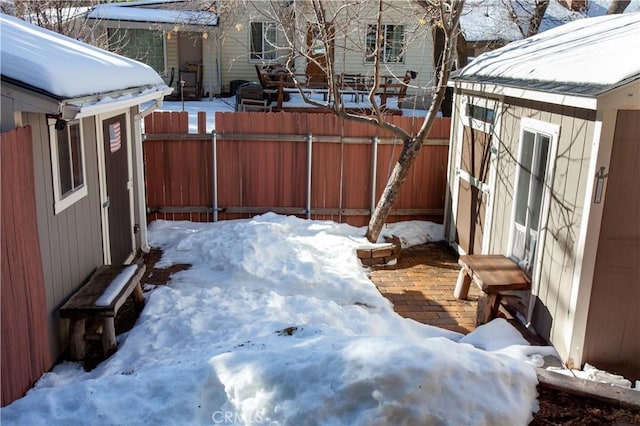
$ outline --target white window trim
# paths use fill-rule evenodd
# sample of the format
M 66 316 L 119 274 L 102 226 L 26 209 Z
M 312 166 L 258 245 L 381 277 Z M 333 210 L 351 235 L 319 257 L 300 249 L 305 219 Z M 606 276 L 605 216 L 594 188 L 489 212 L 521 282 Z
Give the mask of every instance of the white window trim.
M 258 20 L 254 21 L 250 21 L 249 25 L 248 34 L 249 59 L 249 63 L 270 64 L 277 63 L 279 54 L 278 43 L 279 36 L 278 35 L 278 27 L 274 21 L 263 21 Z M 275 39 L 273 42 L 274 46 L 275 58 L 253 58 L 254 53 L 252 49 L 252 29 L 254 23 L 258 23 L 262 24 L 262 52 L 254 52 L 258 55 L 264 54 L 265 44 L 269 47 L 272 42 L 268 41 L 267 40 L 265 32 L 265 24 L 271 24 L 275 25 Z
M 73 205 L 88 195 L 88 189 L 86 175 L 86 169 L 83 127 L 82 120 L 70 121 L 66 122 L 66 126 L 72 125 L 77 123 L 79 126 L 81 154 L 81 164 L 83 180 L 83 184 L 78 188 L 69 194 L 63 197 L 61 192 L 59 166 L 57 131 L 55 128 L 56 119 L 49 119 L 49 136 L 51 159 L 51 164 L 53 184 L 54 200 L 54 214 L 56 215 Z
M 555 169 L 555 162 L 560 131 L 560 127 L 554 124 L 525 117 L 521 119 L 518 143 L 517 162 L 520 159 L 523 146 L 522 141 L 525 130 L 537 134 L 543 134 L 550 137 L 550 143 L 544 182 L 544 190 L 541 203 L 540 222 L 531 272 L 532 280 L 532 294 L 538 294 L 542 257 L 546 235 L 547 223 L 549 215 L 552 187 Z M 516 168 L 513 182 L 514 188 L 514 192 L 511 215 L 509 223 L 508 257 L 513 258 L 513 245 L 515 236 L 514 231 L 514 226 L 516 211 L 516 187 L 520 173 L 520 168 L 516 164 Z
M 462 97 L 461 110 L 460 114 L 463 124 L 474 129 L 479 130 L 485 133 L 492 134 L 494 127 L 499 120 L 497 112 L 498 108 L 498 100 L 487 98 L 481 98 L 467 95 Z M 490 123 L 471 117 L 467 113 L 467 105 L 477 106 L 491 110 L 494 112 L 494 122 Z
M 402 61 L 386 61 L 383 53 L 380 58 L 380 63 L 388 65 L 391 64 L 406 64 L 407 47 L 406 36 L 407 29 L 405 24 L 386 23 L 381 23 L 382 27 L 384 28 L 391 25 L 395 26 L 399 26 L 403 27 L 402 36 L 402 46 L 401 50 L 402 54 Z M 368 24 L 365 33 L 365 40 L 364 65 L 372 65 L 374 62 L 373 58 L 369 59 L 367 55 L 367 37 L 369 26 L 377 26 L 377 22 L 376 24 Z M 382 44 L 383 49 L 386 42 L 386 36 Z

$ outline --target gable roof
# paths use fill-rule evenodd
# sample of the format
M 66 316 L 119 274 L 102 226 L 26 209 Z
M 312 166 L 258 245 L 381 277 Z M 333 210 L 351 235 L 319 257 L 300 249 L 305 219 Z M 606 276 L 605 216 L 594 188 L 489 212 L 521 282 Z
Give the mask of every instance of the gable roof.
M 637 53 L 640 49 L 640 12 L 620 15 L 612 15 L 578 20 L 523 40 L 513 42 L 503 47 L 481 55 L 466 66 L 452 75 L 452 80 L 457 80 L 488 83 L 559 93 L 595 96 L 631 81 L 640 79 L 640 57 Z
M 89 19 L 117 21 L 142 22 L 150 23 L 206 26 L 218 26 L 218 15 L 207 11 L 195 10 L 186 9 L 188 2 L 178 1 L 156 1 L 146 1 L 126 3 L 118 3 L 102 4 L 95 7 L 88 15 Z M 183 6 L 173 9 L 160 7 L 166 4 L 179 4 Z M 145 6 L 160 6 L 152 8 Z
M 0 52 L 1 56 L 0 71 L 3 80 L 47 95 L 59 100 L 92 96 L 130 89 L 138 89 L 146 91 L 166 91 L 167 87 L 161 77 L 150 67 L 141 63 L 81 42 L 4 14 L 0 14 Z

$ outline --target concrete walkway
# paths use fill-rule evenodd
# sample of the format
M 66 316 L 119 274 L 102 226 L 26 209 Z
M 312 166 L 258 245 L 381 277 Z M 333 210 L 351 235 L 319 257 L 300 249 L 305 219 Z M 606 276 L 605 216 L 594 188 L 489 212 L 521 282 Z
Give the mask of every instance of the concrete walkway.
M 454 298 L 453 293 L 459 270 L 457 255 L 446 243 L 438 242 L 403 249 L 397 264 L 392 266 L 373 267 L 370 277 L 381 293 L 393 303 L 395 311 L 404 317 L 413 319 L 419 322 L 463 333 L 467 333 L 475 329 L 477 304 L 479 292 L 476 286 L 471 286 L 468 300 L 464 301 Z

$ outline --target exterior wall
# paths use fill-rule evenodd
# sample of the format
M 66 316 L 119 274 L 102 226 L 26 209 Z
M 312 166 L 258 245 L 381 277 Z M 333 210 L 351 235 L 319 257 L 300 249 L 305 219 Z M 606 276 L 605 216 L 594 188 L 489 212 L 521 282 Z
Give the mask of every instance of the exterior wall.
M 499 147 L 495 163 L 496 173 L 495 186 L 492 193 L 493 205 L 487 254 L 509 254 L 509 242 L 513 207 L 516 164 L 520 140 L 521 120 L 526 117 L 559 126 L 559 132 L 554 163 L 552 191 L 547 222 L 541 224 L 541 229 L 545 230 L 544 240 L 539 242 L 536 257 L 542 261 L 538 279 L 534 276 L 534 291 L 538 295 L 533 317 L 533 326 L 538 334 L 552 343 L 564 359 L 568 359 L 574 318 L 570 308 L 575 274 L 579 272 L 578 238 L 581 232 L 587 186 L 590 180 L 589 169 L 592 144 L 596 127 L 595 112 L 586 110 L 511 98 L 502 98 L 497 119 L 499 127 L 498 135 Z M 461 141 L 454 135 L 452 139 L 449 171 L 450 193 L 453 194 L 453 184 L 456 172 L 453 163 Z M 461 95 L 454 98 L 454 115 L 452 134 L 459 136 Z M 454 240 L 453 227 L 447 227 L 447 236 L 450 241 Z M 447 223 L 452 223 L 457 219 L 453 217 Z
M 602 369 L 624 373 L 627 378 L 640 379 L 640 341 L 636 338 L 640 325 L 640 308 L 638 304 L 640 297 L 640 227 L 637 222 L 640 215 L 640 192 L 632 190 L 640 179 L 638 164 L 640 157 L 640 145 L 636 142 L 640 131 L 640 110 L 619 110 L 617 116 L 611 159 L 604 172 L 608 174 L 604 196 L 604 207 L 598 245 L 584 345 L 583 360 Z
M 180 68 L 179 64 L 178 45 L 178 38 L 172 33 L 165 33 L 165 58 L 167 70 L 165 81 L 168 85 L 169 82 L 172 68 L 174 72 L 173 86 L 174 90 L 173 94 L 179 94 L 179 72 Z
M 230 82 L 237 79 L 257 81 L 255 65 L 262 62 L 249 59 L 250 21 L 269 21 L 268 11 L 270 7 L 264 0 L 248 2 L 246 7 L 241 11 L 235 11 L 234 16 L 222 17 L 219 37 L 221 38 L 222 76 L 223 91 L 228 91 Z M 405 63 L 393 64 L 382 68 L 382 73 L 387 75 L 392 73 L 402 78 L 407 70 L 418 71 L 418 79 L 412 81 L 411 85 L 428 86 L 433 85 L 430 81 L 433 76 L 433 45 L 431 33 L 428 26 L 419 26 L 419 9 L 415 9 L 416 16 L 402 8 L 388 7 L 384 14 L 383 24 L 404 24 L 409 48 L 405 55 Z M 336 15 L 335 20 L 336 38 L 334 56 L 337 73 L 372 74 L 372 64 L 365 63 L 364 48 L 367 25 L 375 23 L 375 12 L 376 8 L 372 6 L 359 6 L 360 12 L 349 10 Z M 307 20 L 303 17 L 310 11 L 304 9 L 304 3 L 298 11 L 298 29 L 305 28 Z M 323 4 L 330 14 L 343 2 L 327 2 Z M 285 62 L 288 51 L 282 48 L 279 62 Z M 296 62 L 300 75 L 304 73 L 304 62 Z M 285 47 L 283 33 L 278 33 L 279 45 Z M 410 87 L 408 92 L 413 92 L 417 89 Z M 358 21 L 358 26 L 349 26 Z M 306 38 L 298 42 L 306 43 Z
M 98 265 L 103 263 L 103 256 L 96 144 L 95 122 L 92 117 L 83 119 L 83 135 L 84 139 L 86 182 L 88 186 L 88 196 L 56 215 L 54 213 L 53 188 L 48 127 L 45 114 L 22 113 L 23 125 L 32 125 L 37 215 L 38 228 L 45 282 L 46 299 L 52 360 L 58 358 L 66 346 L 67 336 L 67 323 L 59 319 L 58 308 L 74 290 L 84 282 Z
M 577 243 L 582 219 L 589 163 L 595 123 L 595 114 L 569 107 L 562 107 L 513 99 L 506 99 L 500 141 L 495 194 L 496 200 L 491 232 L 490 252 L 508 254 L 509 234 L 513 201 L 515 173 L 515 161 L 518 151 L 521 118 L 527 117 L 560 126 L 554 165 L 552 194 L 547 223 L 542 223 L 540 228 L 546 230 L 544 241 L 539 241 L 536 258 L 541 260 L 538 284 L 534 281 L 534 292 L 537 286 L 537 301 L 534 313 L 533 323 L 536 333 L 552 342 L 562 357 L 567 357 L 569 350 L 565 333 L 571 326 L 570 300 L 573 287 L 573 279 L 578 260 Z

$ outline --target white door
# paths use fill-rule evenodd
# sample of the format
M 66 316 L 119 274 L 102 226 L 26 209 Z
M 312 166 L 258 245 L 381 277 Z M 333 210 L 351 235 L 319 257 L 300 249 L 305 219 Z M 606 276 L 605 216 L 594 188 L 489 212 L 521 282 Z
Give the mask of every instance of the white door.
M 533 269 L 536 249 L 539 244 L 539 235 L 544 211 L 547 211 L 548 201 L 551 193 L 550 180 L 552 166 L 551 155 L 553 145 L 558 133 L 557 127 L 548 124 L 527 119 L 523 119 L 520 137 L 520 143 L 518 161 L 516 165 L 514 206 L 511 225 L 510 256 L 525 270 L 530 273 Z

